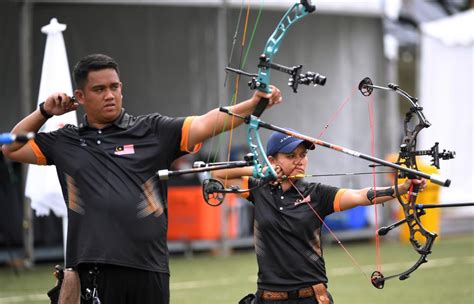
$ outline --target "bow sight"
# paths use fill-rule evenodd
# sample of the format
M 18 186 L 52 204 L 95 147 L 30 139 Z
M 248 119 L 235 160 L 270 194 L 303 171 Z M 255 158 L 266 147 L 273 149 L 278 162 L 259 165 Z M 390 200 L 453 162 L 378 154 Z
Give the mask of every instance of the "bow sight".
M 301 65 L 290 67 L 275 63 L 272 63 L 266 55 L 262 54 L 259 59 L 260 61 L 258 67 L 263 70 L 272 69 L 291 75 L 288 81 L 288 86 L 291 87 L 294 93 L 297 93 L 298 87 L 300 84 L 304 85 L 308 85 L 312 84 L 315 86 L 319 85 L 324 86 L 326 82 L 326 77 L 320 74 L 309 71 L 303 74 L 301 72 L 303 66 Z M 265 83 L 258 80 L 258 75 L 249 73 L 241 70 L 229 67 L 226 67 L 226 70 L 237 74 L 247 76 L 253 78 L 247 83 L 252 90 L 257 89 L 261 91 L 267 91 L 269 86 Z
M 439 143 L 437 142 L 428 150 L 420 150 L 412 152 L 408 151 L 407 145 L 403 143 L 400 147 L 400 156 L 405 158 L 411 156 L 411 155 L 420 156 L 430 156 L 432 157 L 431 161 L 431 165 L 437 167 L 435 168 L 440 169 L 440 159 L 445 160 L 447 160 L 455 158 L 456 152 L 454 151 L 448 151 L 444 148 L 443 152 L 439 152 Z

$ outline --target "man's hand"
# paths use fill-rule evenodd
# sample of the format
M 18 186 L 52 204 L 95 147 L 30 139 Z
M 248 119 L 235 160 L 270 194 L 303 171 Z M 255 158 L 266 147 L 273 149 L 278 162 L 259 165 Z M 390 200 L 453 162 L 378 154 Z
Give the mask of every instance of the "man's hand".
M 280 90 L 276 87 L 270 84 L 270 88 L 271 92 L 269 93 L 262 92 L 257 90 L 254 94 L 252 98 L 257 104 L 259 102 L 261 98 L 267 98 L 269 101 L 268 105 L 266 109 L 268 109 L 282 101 L 282 98 Z
M 79 104 L 72 98 L 68 96 L 64 93 L 54 93 L 47 98 L 44 104 L 44 109 L 48 114 L 57 115 L 61 115 L 66 113 L 77 109 Z
M 64 278 L 61 289 L 59 301 L 59 304 L 80 304 L 80 296 L 81 288 L 79 275 L 76 271 L 72 271 L 66 270 L 64 273 Z

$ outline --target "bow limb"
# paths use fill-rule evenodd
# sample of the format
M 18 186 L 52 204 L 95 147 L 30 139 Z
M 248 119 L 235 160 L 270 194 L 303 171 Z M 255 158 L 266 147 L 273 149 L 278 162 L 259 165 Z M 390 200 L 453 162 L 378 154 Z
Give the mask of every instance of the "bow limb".
M 252 80 L 251 87 L 263 92 L 268 93 L 270 92 L 270 80 L 271 68 L 283 67 L 278 65 L 273 65 L 273 58 L 278 51 L 280 45 L 289 28 L 296 22 L 314 11 L 315 11 L 315 6 L 311 4 L 311 1 L 307 0 L 303 0 L 298 3 L 293 4 L 287 11 L 280 21 L 271 35 L 268 39 L 264 48 L 263 53 L 260 57 L 260 61 L 257 78 Z M 260 117 L 268 105 L 269 101 L 267 98 L 262 98 L 252 114 L 257 117 Z M 293 78 L 293 82 L 297 88 L 298 83 Z

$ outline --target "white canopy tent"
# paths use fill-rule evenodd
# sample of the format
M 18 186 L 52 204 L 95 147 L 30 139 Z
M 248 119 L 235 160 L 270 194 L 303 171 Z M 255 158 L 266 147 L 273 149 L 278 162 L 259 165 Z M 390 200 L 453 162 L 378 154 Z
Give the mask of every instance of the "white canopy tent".
M 427 130 L 420 134 L 419 147 L 429 147 L 435 142 L 440 142 L 440 149 L 456 150 L 456 158 L 452 160 L 441 162 L 441 174 L 452 179 L 451 187 L 442 190 L 440 199 L 442 203 L 470 202 L 474 201 L 474 136 L 473 131 L 474 105 L 474 30 L 474 9 L 447 18 L 423 24 L 421 28 L 422 35 L 421 44 L 420 79 L 420 102 L 424 109 L 427 119 L 436 122 Z M 473 208 L 466 208 L 466 210 L 451 211 L 473 214 Z

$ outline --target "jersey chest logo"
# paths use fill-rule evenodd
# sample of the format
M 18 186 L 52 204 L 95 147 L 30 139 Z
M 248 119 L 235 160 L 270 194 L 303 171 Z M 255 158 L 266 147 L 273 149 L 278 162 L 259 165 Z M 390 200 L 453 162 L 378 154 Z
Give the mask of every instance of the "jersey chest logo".
M 310 203 L 311 201 L 310 195 L 307 196 L 303 199 L 299 199 L 295 201 L 294 205 L 296 206 L 304 203 Z
M 116 155 L 126 155 L 133 154 L 135 153 L 134 146 L 133 144 L 130 144 L 126 145 L 121 145 L 116 147 L 114 153 Z

